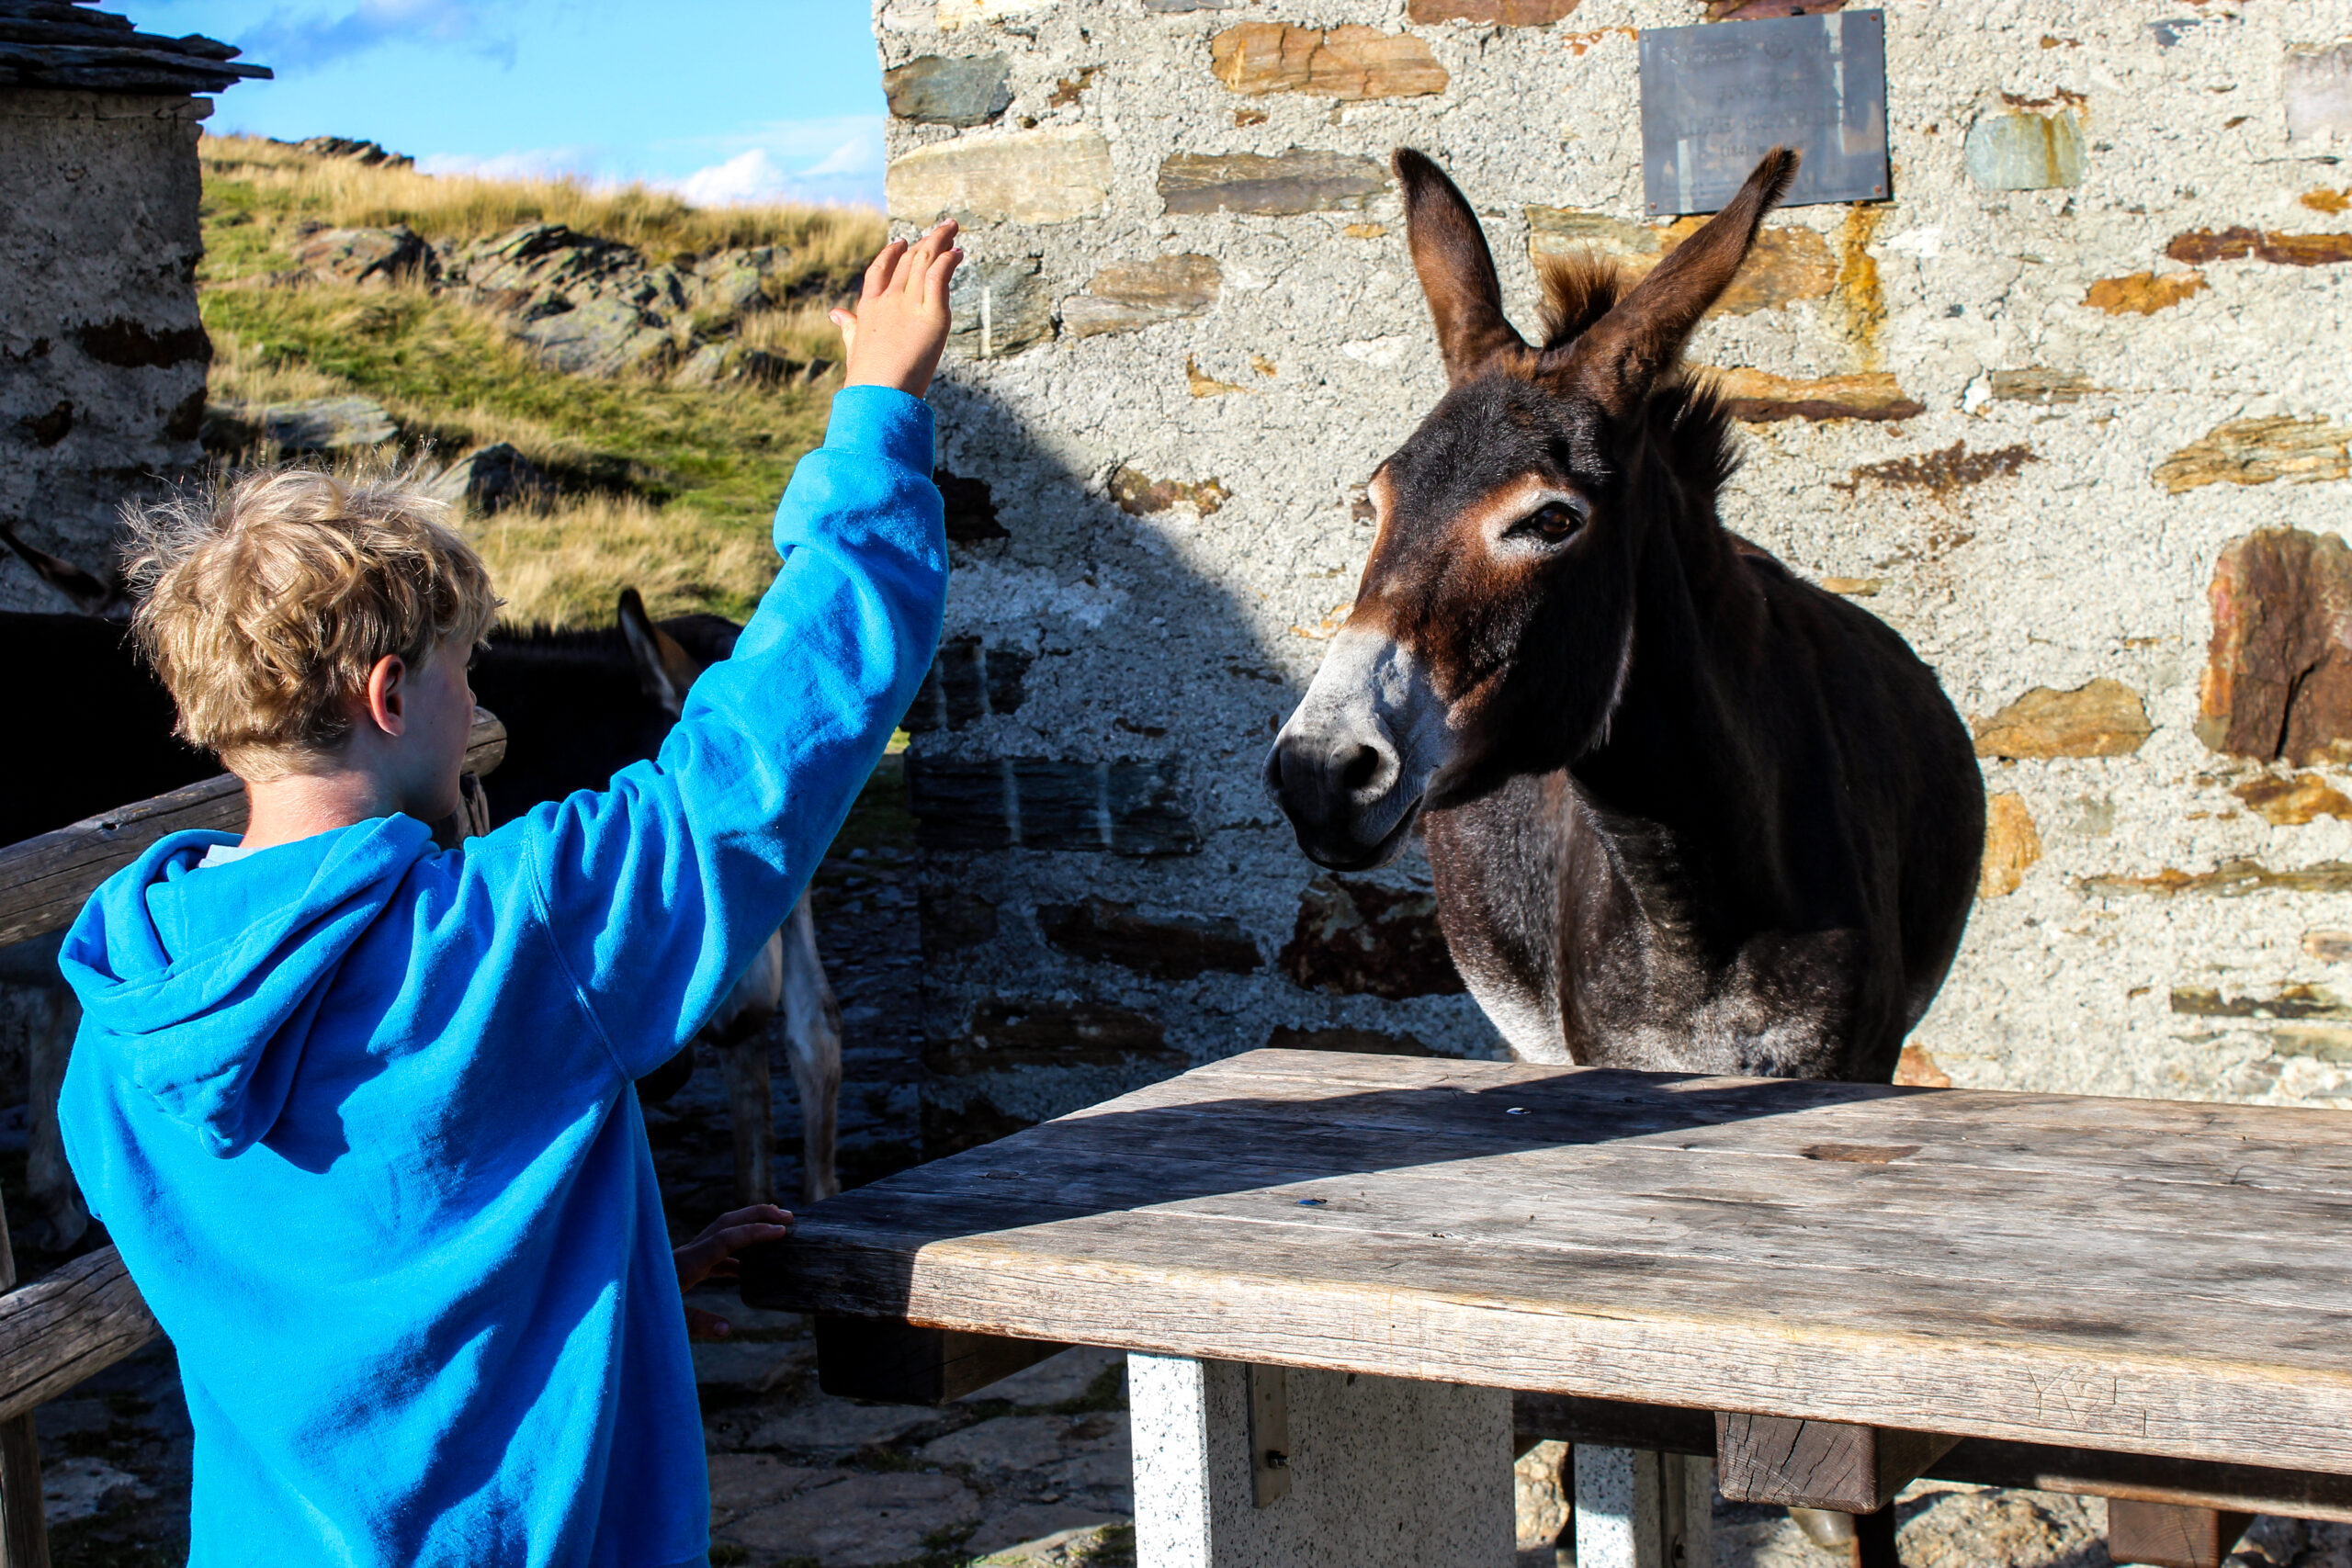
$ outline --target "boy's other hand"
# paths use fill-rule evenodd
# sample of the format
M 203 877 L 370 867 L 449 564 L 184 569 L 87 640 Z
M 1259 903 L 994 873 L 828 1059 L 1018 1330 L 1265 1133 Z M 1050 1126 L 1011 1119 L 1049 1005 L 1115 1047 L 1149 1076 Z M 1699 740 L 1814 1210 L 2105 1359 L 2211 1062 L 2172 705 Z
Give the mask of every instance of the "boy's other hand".
M 734 1278 L 740 1270 L 735 1254 L 751 1246 L 779 1239 L 789 1234 L 794 1220 L 790 1213 L 772 1204 L 760 1204 L 724 1213 L 673 1254 L 681 1292 L 689 1291 L 711 1278 Z M 690 1339 L 724 1338 L 730 1330 L 727 1322 L 717 1314 L 688 1307 L 686 1314 Z
M 867 267 L 855 311 L 834 310 L 829 315 L 842 333 L 846 367 L 844 384 L 890 386 L 920 398 L 924 396 L 942 354 L 950 325 L 948 296 L 951 276 L 965 254 L 953 244 L 959 226 L 947 219 L 912 243 L 893 240 Z

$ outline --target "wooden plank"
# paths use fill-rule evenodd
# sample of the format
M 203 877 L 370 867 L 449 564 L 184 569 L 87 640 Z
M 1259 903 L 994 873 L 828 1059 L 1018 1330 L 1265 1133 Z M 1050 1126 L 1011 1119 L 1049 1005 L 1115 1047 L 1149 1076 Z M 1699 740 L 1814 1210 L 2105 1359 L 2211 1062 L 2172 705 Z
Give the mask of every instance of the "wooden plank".
M 1718 1482 L 1724 1498 L 1736 1501 L 1829 1509 L 1860 1516 L 1878 1513 L 1958 1440 L 1952 1437 L 1890 1428 L 1725 1412 L 1715 1416 Z
M 2016 1283 L 2045 1274 L 2049 1237 L 2064 1233 L 2070 1258 L 2084 1245 L 2106 1247 L 2100 1283 L 2111 1291 L 2138 1291 L 2148 1282 L 2131 1276 L 2146 1260 L 2165 1285 L 2222 1303 L 2253 1302 L 2282 1306 L 2333 1305 L 2352 1280 L 2352 1258 L 2299 1249 L 2290 1259 L 2274 1244 L 2278 1235 L 2341 1235 L 2348 1211 L 2335 1199 L 2259 1190 L 2220 1176 L 2209 1184 L 2139 1187 L 2120 1198 L 2111 1185 L 2050 1169 L 2011 1184 L 1996 1173 L 1781 1158 L 1743 1174 L 1740 1162 L 1700 1161 L 1682 1172 L 1670 1163 L 1693 1151 L 1664 1149 L 1589 1145 L 1573 1153 L 1574 1169 L 1539 1168 L 1561 1157 L 1553 1148 L 1516 1152 L 1426 1175 L 1492 1188 L 1467 1214 L 1450 1205 L 1447 1224 L 1459 1233 L 1509 1207 L 1514 1195 L 1564 1182 L 1613 1195 L 1578 1241 L 1607 1244 L 1600 1226 L 1666 1238 L 1668 1221 L 1689 1233 L 1665 1241 L 1679 1255 L 1704 1248 L 1709 1230 L 1733 1253 L 1752 1258 L 1785 1232 L 1825 1263 L 1835 1247 L 1877 1255 L 1876 1267 L 1947 1275 L 1989 1268 Z M 1244 1126 L 1259 1108 L 1227 1097 L 1213 1106 L 1229 1134 L 1217 1142 L 1222 1168 L 1203 1173 L 1193 1152 L 1216 1133 L 1182 1111 L 1109 1115 L 1109 1107 L 1057 1127 L 1057 1142 L 1041 1155 L 1019 1138 L 991 1147 L 987 1156 L 1027 1194 L 1050 1187 L 1055 1154 L 1081 1190 L 1102 1174 L 1086 1164 L 1090 1154 L 1141 1173 L 1138 1150 L 1150 1144 L 1183 1151 L 1193 1188 L 1168 1186 L 1170 1168 L 1154 1168 L 1147 1179 L 1156 1196 L 1260 1182 L 1267 1184 L 1393 1162 L 1395 1146 L 1368 1142 L 1325 1156 L 1315 1145 L 1345 1134 L 1303 1118 Z M 1414 1160 L 1471 1160 L 1476 1149 L 1430 1134 L 1411 1141 Z M 905 1178 L 918 1188 L 947 1181 L 958 1161 Z M 1676 1202 L 1635 1215 L 1627 1205 L 1651 1201 L 1645 1187 Z M 2202 1249 L 2193 1268 L 2170 1256 L 2183 1241 Z M 2085 1101 L 2077 1110 L 2103 1114 L 2130 1101 Z M 2199 1118 L 2217 1107 L 2157 1107 Z M 1802 1143 L 1803 1130 L 1782 1126 L 1781 1143 Z M 1078 1128 L 1091 1128 L 1092 1144 L 1073 1144 Z M 1651 1159 L 1646 1176 L 1623 1161 Z M 1094 1197 L 1116 1204 L 1123 1196 L 1102 1189 Z M 1795 1201 L 1809 1190 L 1811 1213 Z M 1735 1211 L 1734 1195 L 1756 1206 Z
M 2130 1292 L 2088 1289 L 2075 1278 L 1993 1280 L 1888 1269 L 1866 1252 L 1824 1258 L 1741 1258 L 1728 1249 L 1623 1242 L 1601 1217 L 1592 1236 L 1555 1234 L 1572 1222 L 1520 1203 L 1518 1231 L 1453 1218 L 1431 1232 L 1424 1202 L 1381 1203 L 1395 1179 L 1349 1188 L 1329 1183 L 1172 1200 L 1149 1209 L 1148 1235 L 1116 1206 L 1092 1215 L 1069 1204 L 1038 1209 L 1006 1195 L 924 1197 L 922 1224 L 902 1224 L 871 1202 L 843 1201 L 809 1219 L 793 1247 L 786 1292 L 822 1296 L 834 1266 L 863 1269 L 864 1248 L 922 1254 L 924 1270 L 964 1260 L 963 1250 L 1055 1269 L 1099 1246 L 1104 1267 L 1155 1266 L 1177 1234 L 1193 1251 L 1180 1262 L 1279 1277 L 1291 1251 L 1303 1269 L 1329 1253 L 1337 1274 L 1326 1282 L 1303 1274 L 1302 1292 L 1383 1278 L 1396 1267 L 1389 1256 L 1421 1258 L 1450 1245 L 1472 1256 L 1457 1280 L 1498 1300 L 1571 1315 L 1639 1310 L 1709 1325 L 1745 1318 L 1792 1328 L 1807 1323 L 1907 1341 L 1934 1332 L 2078 1356 L 2102 1354 L 2125 1327 L 2136 1354 L 2233 1368 L 2250 1357 L 2320 1376 L 2344 1376 L 2347 1303 L 2322 1300 L 2250 1319 L 2224 1344 L 2212 1336 L 2213 1311 L 2180 1282 L 2153 1272 L 2143 1284 L 2181 1287 L 2168 1299 L 2133 1300 Z M 1686 1282 L 1698 1299 L 1680 1303 L 1657 1299 L 1665 1280 Z M 753 1290 L 766 1287 L 768 1262 L 754 1265 Z M 844 1278 L 844 1290 L 866 1290 L 863 1278 Z
M 1959 1280 L 2050 1291 L 2063 1311 L 2093 1321 L 2131 1306 L 2106 1298 L 2157 1291 L 2233 1312 L 2244 1306 L 2340 1311 L 2352 1280 L 2352 1250 L 2317 1241 L 2287 1255 L 2275 1238 L 2352 1234 L 2352 1206 L 2303 1194 L 2241 1190 L 2201 1196 L 2174 1188 L 2118 1202 L 2110 1187 L 1948 1168 L 1932 1173 L 1817 1161 L 1705 1162 L 1656 1148 L 1535 1149 L 1467 1161 L 1432 1137 L 1413 1144 L 1413 1157 L 1442 1163 L 1364 1175 L 1375 1150 L 1327 1138 L 1313 1123 L 1254 1124 L 1237 1111 L 1226 1130 L 1231 1152 L 1212 1167 L 1196 1156 L 1203 1128 L 1097 1119 L 1047 1143 L 993 1145 L 985 1162 L 961 1156 L 907 1175 L 888 1199 L 862 1196 L 850 1206 L 973 1194 L 1006 1205 L 1002 1228 L 1085 1213 L 1182 1201 L 1188 1213 L 1260 1223 L 1426 1235 L 1432 1215 L 1466 1245 L 1502 1251 L 1582 1248 L 1802 1269 L 1859 1269 L 1937 1290 Z M 1607 1203 L 1546 1204 L 1527 1196 L 1556 1189 L 1610 1195 Z M 2053 1235 L 2064 1235 L 2070 1267 L 2053 1281 L 2047 1258 Z M 2197 1340 L 2211 1337 L 2194 1318 L 2180 1321 Z
M 199 829 L 242 832 L 248 809 L 242 784 L 224 773 L 0 849 L 0 946 L 24 941 L 71 923 L 92 892 L 110 875 L 160 839 L 175 832 Z M 486 775 L 503 760 L 506 742 L 503 725 L 486 710 L 476 708 L 467 757 L 467 771 Z
M 145 1345 L 161 1332 L 111 1246 L 74 1260 L 29 1285 L 0 1296 L 0 1422 L 25 1414 Z
M 1408 1134 L 1440 1130 L 1535 1145 L 1638 1139 L 1696 1151 L 1794 1159 L 1817 1142 L 1923 1145 L 1904 1163 L 1945 1161 L 1998 1168 L 2085 1173 L 2092 1166 L 2137 1181 L 2181 1179 L 2228 1186 L 2352 1182 L 2352 1114 L 2302 1108 L 1913 1089 L 1812 1081 L 1735 1079 L 1434 1059 L 1411 1059 L 1414 1071 L 1393 1081 L 1339 1053 L 1264 1050 L 1228 1059 L 1063 1119 L 1063 1122 L 1151 1109 L 1216 1117 L 1238 1109 L 1288 1103 L 1324 1120 Z M 1772 1136 L 1801 1117 L 1806 1137 Z M 1256 1057 L 1301 1059 L 1260 1065 Z
M 2352 1471 L 2327 1436 L 2352 1420 L 2352 1204 L 2294 1179 L 2302 1149 L 2352 1148 L 2346 1114 L 1536 1068 L 1505 1065 L 1271 1052 L 1242 1056 L 845 1196 L 807 1217 L 781 1259 L 747 1261 L 747 1300 L 851 1314 L 895 1314 L 941 1328 L 1876 1427 L 2333 1473 Z M 2132 1184 L 2131 1153 L 2098 1128 L 2128 1122 L 2168 1179 Z M 2258 1139 L 2281 1179 L 2268 1187 L 2233 1181 L 2241 1151 Z
M 1962 1440 L 1922 1472 L 1926 1478 L 1980 1485 L 2150 1501 L 2283 1517 L 2352 1522 L 2352 1476 L 2115 1453 L 2087 1449 L 1972 1438 Z M 1522 1442 L 1550 1439 L 1694 1455 L 1713 1456 L 1716 1428 L 1711 1413 L 1681 1407 L 1524 1392 L 1514 1397 L 1514 1427 Z
M 1066 1348 L 1065 1344 L 959 1332 L 890 1321 L 820 1314 L 815 1323 L 820 1388 L 827 1393 L 888 1404 L 944 1404 L 978 1392 Z
M 39 1438 L 30 1409 L 0 1419 L 0 1568 L 51 1568 L 45 1519 L 45 1493 L 40 1472 Z M 4 1212 L 0 1212 L 0 1293 L 14 1289 L 17 1270 Z
M 2312 1472 L 2118 1454 L 2086 1449 L 1967 1439 L 1928 1469 L 1928 1477 L 1973 1483 L 2352 1523 L 2352 1477 Z
M 49 1568 L 51 1561 L 45 1526 L 43 1490 L 34 1418 L 29 1412 L 0 1422 L 0 1568 Z
M 1959 1158 L 2075 1166 L 2104 1150 L 2120 1158 L 2127 1172 L 2161 1168 L 2177 1144 L 2209 1168 L 2229 1170 L 2267 1151 L 2344 1162 L 2352 1156 L 2352 1118 L 2341 1111 L 2290 1107 L 1910 1088 L 1806 1080 L 1747 1079 L 1428 1058 L 1398 1058 L 1268 1049 L 1228 1058 L 1062 1120 L 1182 1106 L 1204 1111 L 1220 1104 L 1317 1103 L 1364 1123 L 1395 1113 L 1397 1126 L 1478 1126 L 1549 1138 L 1545 1119 L 1566 1115 L 1570 1141 L 1670 1134 L 1738 1149 L 1746 1130 L 1764 1118 L 1856 1119 L 1867 1138 L 1915 1126 L 1928 1134 L 1900 1142 L 1949 1144 Z M 1391 1060 L 1408 1064 L 1392 1076 L 1376 1066 Z
M 2049 1275 L 2043 1242 L 2055 1231 L 2067 1234 L 2071 1277 L 2108 1290 L 2143 1290 L 2153 1269 L 2168 1287 L 2199 1272 L 2197 1295 L 2293 1307 L 2338 1305 L 2352 1280 L 2352 1251 L 2282 1256 L 2277 1236 L 2352 1230 L 2352 1201 L 2288 1191 L 2168 1186 L 2138 1190 L 2122 1202 L 2108 1184 L 1954 1167 L 1918 1169 L 1813 1160 L 1723 1162 L 1640 1145 L 1515 1150 L 1475 1160 L 1475 1149 L 1433 1135 L 1415 1140 L 1410 1178 L 1388 1170 L 1368 1193 L 1393 1193 L 1401 1180 L 1451 1187 L 1437 1196 L 1449 1227 L 1487 1243 L 1562 1235 L 1582 1245 L 1615 1245 L 1834 1267 L 1865 1262 L 1890 1270 L 2023 1282 Z M 1226 1119 L 1231 1156 L 1211 1168 L 1193 1154 L 1204 1129 L 1154 1116 L 1093 1120 L 1048 1143 L 995 1145 L 984 1167 L 954 1159 L 910 1175 L 899 1193 L 981 1191 L 978 1182 L 1018 1180 L 1021 1194 L 1080 1210 L 1357 1177 L 1379 1153 L 1348 1133 L 1299 1118 L 1265 1122 L 1238 1110 Z M 1609 1207 L 1530 1212 L 1521 1195 L 1572 1178 L 1578 1190 L 1610 1193 Z M 1322 1211 L 1332 1222 L 1357 1210 L 1354 1189 L 1343 1186 Z M 2203 1268 L 2186 1271 L 2171 1255 L 2180 1244 L 2197 1247 Z
M 1872 1281 L 1860 1273 L 1816 1298 L 1769 1303 L 1779 1271 L 1690 1268 L 1597 1253 L 1540 1297 L 1521 1274 L 1436 1236 L 1368 1248 L 1360 1238 L 1292 1233 L 1249 1262 L 1235 1258 L 1227 1226 L 1196 1224 L 1180 1212 L 1087 1217 L 1007 1236 L 978 1235 L 881 1258 L 820 1245 L 794 1248 L 793 1290 L 781 1303 L 870 1312 L 895 1299 L 910 1319 L 952 1328 L 1197 1356 L 1687 1404 L 2330 1472 L 2352 1468 L 2334 1433 L 2352 1423 L 2352 1380 L 2342 1365 L 2348 1322 L 2340 1313 L 2308 1325 L 2315 1348 L 2301 1367 L 2211 1353 L 2159 1355 L 2115 1336 L 1985 1333 L 2005 1320 L 2035 1324 L 2048 1303 L 2031 1292 L 1994 1299 L 1965 1290 L 1912 1321 L 1865 1297 Z
M 2109 1505 L 2108 1549 L 2111 1560 L 2118 1564 L 2145 1564 L 2154 1568 L 2220 1568 L 2253 1521 L 2250 1514 L 2162 1503 L 2117 1499 Z
M 1621 1401 L 1586 1398 L 1548 1392 L 1522 1391 L 1514 1395 L 1514 1430 L 1524 1440 L 1559 1439 L 1567 1442 L 1712 1457 L 1715 1454 L 1715 1416 L 1711 1411 Z

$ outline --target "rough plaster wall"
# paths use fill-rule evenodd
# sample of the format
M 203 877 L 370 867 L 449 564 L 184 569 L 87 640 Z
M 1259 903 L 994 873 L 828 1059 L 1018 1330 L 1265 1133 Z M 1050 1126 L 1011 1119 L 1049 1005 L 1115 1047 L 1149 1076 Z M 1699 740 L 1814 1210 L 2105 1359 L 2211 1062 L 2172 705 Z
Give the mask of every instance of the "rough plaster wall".
M 0 512 L 35 543 L 92 566 L 105 558 L 119 503 L 155 476 L 195 466 L 209 350 L 198 314 L 193 273 L 201 253 L 197 124 L 210 102 L 180 97 L 0 90 Z M 67 607 L 12 557 L 0 556 L 0 609 L 61 610 Z
M 2289 56 L 2352 33 L 2346 0 L 2188 7 L 2099 0 L 1889 6 L 1886 31 L 1894 200 L 1867 208 L 1805 207 L 1774 220 L 1817 233 L 1838 287 L 1702 326 L 1692 357 L 1799 379 L 1887 372 L 1925 411 L 1909 419 L 1752 423 L 1724 519 L 1814 579 L 1845 579 L 1937 669 L 1964 716 L 1986 716 L 2028 691 L 2112 678 L 2143 698 L 2154 731 L 2132 753 L 1985 762 L 1989 789 L 2018 796 L 2041 845 L 2013 893 L 1980 900 L 1956 972 L 1913 1040 L 1962 1085 L 2323 1102 L 2347 1094 L 2345 1030 L 2174 1011 L 2177 989 L 2266 998 L 2307 982 L 2325 1020 L 2344 966 L 2306 952 L 2308 930 L 2352 927 L 2346 894 L 2092 893 L 2085 878 L 2204 871 L 2241 856 L 2278 870 L 2352 858 L 2352 820 L 2272 827 L 2229 793 L 2256 765 L 2211 752 L 2192 731 L 2211 624 L 2205 595 L 2222 546 L 2259 526 L 2342 532 L 2348 510 L 2344 479 L 2164 491 L 2151 470 L 2225 421 L 2346 412 L 2346 265 L 2213 261 L 2202 291 L 2148 315 L 2085 305 L 2099 280 L 2186 270 L 2163 254 L 2176 234 L 2234 225 L 2311 233 L 2352 228 L 2298 197 L 2347 182 L 2342 136 L 2323 130 L 2290 143 L 2282 76 Z M 1313 874 L 1255 781 L 1271 726 L 1303 693 L 1371 542 L 1351 495 L 1443 386 L 1392 186 L 1353 210 L 1165 216 L 1157 181 L 1170 156 L 1324 149 L 1382 160 L 1399 143 L 1436 155 L 1484 214 L 1515 315 L 1532 322 L 1529 206 L 1642 221 L 1636 29 L 1700 21 L 1684 0 L 1588 0 L 1555 26 L 1412 25 L 1403 0 L 1290 0 L 1176 13 L 1116 0 L 893 0 L 876 13 L 883 62 L 1005 54 L 1012 105 L 992 125 L 892 124 L 892 159 L 955 140 L 1001 145 L 1008 168 L 1057 155 L 1023 126 L 1104 139 L 1111 180 L 1098 212 L 1037 224 L 973 212 L 965 244 L 983 265 L 1035 255 L 1066 330 L 1020 352 L 954 362 L 938 394 L 944 468 L 988 482 L 1007 537 L 959 547 L 948 631 L 1035 653 L 1017 711 L 919 736 L 916 757 L 1172 758 L 1204 848 L 1157 860 L 1090 852 L 934 852 L 933 898 L 959 888 L 997 905 L 996 935 L 931 954 L 933 1097 L 949 1121 L 975 1100 L 974 1009 L 1005 998 L 1107 1001 L 1160 1020 L 1172 1048 L 1192 1059 L 1261 1045 L 1278 1024 L 1406 1032 L 1448 1053 L 1500 1055 L 1494 1034 L 1461 996 L 1393 1001 L 1304 991 L 1274 968 L 1171 983 L 1061 952 L 1039 938 L 1032 906 L 1092 892 L 1162 915 L 1234 916 L 1269 956 L 1288 938 Z M 1351 103 L 1306 91 L 1240 96 L 1211 74 L 1212 38 L 1240 21 L 1368 26 L 1422 39 L 1451 78 L 1442 94 Z M 1068 304 L 1102 266 L 1184 253 L 1215 258 L 1223 282 L 1205 314 L 1076 338 Z M 2075 115 L 2087 154 L 2078 188 L 1992 191 L 1965 172 L 1962 138 L 1980 117 L 2024 111 Z M 1006 1066 L 977 1093 L 1026 1120 L 1170 1068 L 1142 1055 L 1079 1069 Z M 1108 493 L 1122 465 L 1157 481 L 1218 483 L 1223 504 L 1130 516 Z M 2075 377 L 2075 401 L 1996 398 L 1994 373 L 2038 367 Z M 899 231 L 936 215 L 917 186 L 893 183 Z M 1994 463 L 1859 471 L 1951 450 Z M 1418 857 L 1385 880 L 1427 886 Z

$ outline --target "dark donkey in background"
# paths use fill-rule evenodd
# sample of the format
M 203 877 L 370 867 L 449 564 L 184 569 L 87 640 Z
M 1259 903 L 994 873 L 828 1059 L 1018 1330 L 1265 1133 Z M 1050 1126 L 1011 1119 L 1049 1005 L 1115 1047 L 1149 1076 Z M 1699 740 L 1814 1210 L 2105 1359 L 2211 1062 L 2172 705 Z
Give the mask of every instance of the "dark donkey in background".
M 1981 853 L 1985 800 L 1969 735 L 1932 673 L 1891 628 L 1722 528 L 1714 504 L 1736 461 L 1719 398 L 1676 371 L 1684 340 L 1733 279 L 1797 162 L 1776 149 L 1717 216 L 1625 292 L 1613 265 L 1588 258 L 1547 265 L 1544 344 L 1530 346 L 1505 320 L 1496 269 L 1475 214 L 1447 176 L 1418 152 L 1396 153 L 1414 264 L 1430 308 L 1452 389 L 1369 482 L 1380 525 L 1351 617 L 1266 762 L 1266 778 L 1311 859 L 1339 870 L 1381 864 L 1423 820 L 1442 929 L 1470 990 L 1522 1060 L 1884 1082 L 1947 974 L 1966 925 Z
M 508 725 L 508 755 L 488 786 L 493 823 L 522 814 L 534 804 L 603 785 L 623 765 L 655 754 L 699 672 L 730 653 L 741 627 L 715 615 L 690 615 L 653 622 L 634 588 L 621 593 L 615 628 L 568 632 L 495 630 L 475 666 L 471 682 L 479 703 Z M 772 1197 L 768 1024 L 778 1019 L 803 1113 L 803 1200 L 813 1202 L 839 1192 L 835 1163 L 842 1044 L 838 1004 L 818 954 L 808 898 L 805 892 L 783 928 L 773 934 L 694 1043 L 718 1052 L 728 1085 L 739 1199 L 766 1201 Z M 691 1049 L 640 1084 L 648 1099 L 674 1091 L 691 1067 Z

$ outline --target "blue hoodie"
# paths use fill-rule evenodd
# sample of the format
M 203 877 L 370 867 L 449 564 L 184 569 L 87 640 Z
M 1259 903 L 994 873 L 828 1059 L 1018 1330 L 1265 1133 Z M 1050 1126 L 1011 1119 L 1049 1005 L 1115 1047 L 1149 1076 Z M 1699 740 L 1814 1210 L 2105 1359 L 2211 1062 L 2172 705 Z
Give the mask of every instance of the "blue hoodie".
M 784 565 L 729 658 L 701 676 L 658 758 L 445 853 L 406 816 L 378 818 L 199 870 L 217 832 L 168 836 L 99 889 L 67 936 L 61 964 L 86 1009 L 61 1105 L 69 1162 L 177 1353 L 195 1432 L 191 1563 L 673 1565 L 705 1562 L 708 1508 L 701 1418 L 655 1176 L 631 1082 L 681 1047 L 792 907 L 926 671 L 939 634 L 947 562 L 928 406 L 899 391 L 857 387 L 836 396 L 826 446 L 800 461 L 774 527 Z

